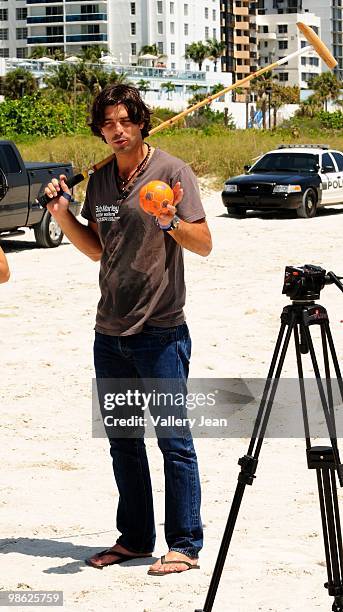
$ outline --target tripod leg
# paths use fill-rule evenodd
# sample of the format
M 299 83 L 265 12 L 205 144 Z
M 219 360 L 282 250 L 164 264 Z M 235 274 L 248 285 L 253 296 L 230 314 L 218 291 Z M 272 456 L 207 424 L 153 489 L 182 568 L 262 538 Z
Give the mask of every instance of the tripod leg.
M 334 601 L 332 609 L 335 612 L 343 612 L 343 556 L 342 539 L 335 472 L 336 467 L 334 454 L 332 447 L 314 447 L 307 451 L 308 466 L 311 470 L 316 468 L 324 543 L 326 561 L 328 577 L 328 582 L 324 585 L 328 589 L 329 595 L 334 597 Z
M 337 440 L 335 434 L 336 429 L 335 425 L 334 418 L 330 412 L 325 395 L 319 369 L 309 328 L 305 325 L 305 331 L 310 353 L 319 393 L 322 404 L 325 417 L 333 452 L 335 459 L 335 463 L 339 480 L 341 486 L 343 486 L 343 467 L 340 462 L 339 452 L 337 444 Z
M 296 325 L 294 329 L 294 333 L 295 345 L 297 364 L 300 392 L 302 409 L 304 426 L 305 433 L 306 445 L 307 449 L 311 449 L 310 436 L 310 432 L 309 427 L 307 406 L 305 390 L 303 371 L 300 340 L 299 336 L 298 325 Z M 302 335 L 304 332 L 302 329 Z
M 231 541 L 241 504 L 244 492 L 247 485 L 252 485 L 257 467 L 258 459 L 271 410 L 292 332 L 294 328 L 296 319 L 295 315 L 292 311 L 288 322 L 282 321 L 270 367 L 267 380 L 264 389 L 247 455 L 239 459 L 238 463 L 241 467 L 241 471 L 238 477 L 238 482 L 220 547 L 207 595 L 204 608 L 194 612 L 211 612 L 212 610 L 227 554 Z M 287 324 L 288 326 L 284 340 L 283 337 Z M 275 368 L 276 368 L 275 377 L 273 378 Z M 255 442 L 257 447 L 254 452 Z M 267 400 L 270 390 L 269 400 Z
M 322 341 L 323 353 L 325 372 L 327 392 L 328 403 L 329 413 L 330 413 L 333 425 L 333 432 L 336 439 L 337 437 L 337 433 L 335 421 L 334 404 L 331 378 L 330 369 L 329 357 L 327 343 L 327 339 L 326 328 L 321 324 L 321 337 Z

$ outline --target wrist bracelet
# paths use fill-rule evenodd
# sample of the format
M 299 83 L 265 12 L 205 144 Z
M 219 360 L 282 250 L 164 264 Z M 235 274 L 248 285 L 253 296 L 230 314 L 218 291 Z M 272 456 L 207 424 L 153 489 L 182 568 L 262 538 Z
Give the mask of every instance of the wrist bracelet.
M 67 200 L 68 200 L 69 203 L 73 201 L 73 199 L 72 195 L 66 192 L 61 191 L 60 196 L 62 196 Z
M 171 220 L 170 224 L 164 226 L 160 224 L 157 218 L 156 219 L 157 224 L 160 229 L 165 232 L 168 231 L 178 230 L 177 229 L 178 227 L 180 222 L 180 218 L 175 214 L 173 218 Z

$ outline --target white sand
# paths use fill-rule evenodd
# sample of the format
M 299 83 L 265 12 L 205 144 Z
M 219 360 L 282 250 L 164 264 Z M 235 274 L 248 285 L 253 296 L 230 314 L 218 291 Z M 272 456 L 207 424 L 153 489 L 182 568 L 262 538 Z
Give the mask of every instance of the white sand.
M 115 523 L 116 495 L 106 441 L 90 438 L 93 321 L 98 297 L 98 265 L 88 260 L 66 241 L 56 250 L 37 249 L 31 232 L 22 237 L 4 242 L 12 272 L 11 282 L 1 287 L 0 323 L 2 352 L 1 419 L 1 518 L 0 563 L 1 589 L 64 590 L 64 611 L 100 611 L 155 612 L 179 610 L 192 612 L 203 605 L 240 469 L 236 460 L 247 452 L 248 439 L 199 440 L 197 444 L 203 491 L 202 515 L 205 526 L 205 546 L 200 559 L 201 571 L 159 578 L 146 576 L 147 563 L 135 562 L 98 571 L 84 565 L 83 559 L 96 551 L 113 544 L 116 538 Z M 188 296 L 186 313 L 193 340 L 192 377 L 265 377 L 279 326 L 279 314 L 289 300 L 281 294 L 284 265 L 314 263 L 343 274 L 342 253 L 343 208 L 335 207 L 312 220 L 297 220 L 290 216 L 254 215 L 245 220 L 231 220 L 225 215 L 219 192 L 204 190 L 204 200 L 215 246 L 208 260 L 186 253 Z M 300 440 L 265 440 L 255 485 L 247 488 L 214 607 L 215 612 L 298 612 L 331 610 L 332 602 L 322 585 L 327 580 L 315 475 L 306 468 L 304 441 Z M 156 556 L 166 552 L 163 534 L 164 498 L 162 459 L 153 439 L 148 444 L 154 491 L 158 534 Z M 343 296 L 332 286 L 323 291 L 322 302 L 328 309 L 339 359 L 343 358 Z M 287 361 L 284 372 L 289 376 L 296 373 L 293 354 Z

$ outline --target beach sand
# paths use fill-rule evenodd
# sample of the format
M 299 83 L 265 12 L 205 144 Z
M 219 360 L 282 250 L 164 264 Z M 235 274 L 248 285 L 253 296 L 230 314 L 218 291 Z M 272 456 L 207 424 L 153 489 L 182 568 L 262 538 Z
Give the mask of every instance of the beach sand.
M 58 249 L 37 249 L 31 231 L 24 236 L 2 241 L 12 272 L 10 283 L 1 287 L 0 321 L 2 354 L 1 416 L 0 576 L 0 590 L 63 590 L 65 612 L 125 611 L 132 612 L 195 611 L 203 606 L 237 481 L 239 458 L 247 452 L 249 438 L 201 439 L 196 441 L 202 484 L 202 514 L 205 530 L 205 545 L 200 557 L 201 570 L 158 578 L 146 575 L 150 560 L 136 561 L 98 571 L 83 564 L 86 557 L 116 542 L 115 515 L 117 497 L 106 440 L 91 437 L 91 398 L 93 325 L 98 296 L 98 265 L 79 253 L 66 239 Z M 312 220 L 295 219 L 291 214 L 252 214 L 244 220 L 228 219 L 219 194 L 203 185 L 203 199 L 213 237 L 213 251 L 207 259 L 185 252 L 187 288 L 186 314 L 193 341 L 192 378 L 265 378 L 278 332 L 282 308 L 291 302 L 281 294 L 285 265 L 316 264 L 343 275 L 342 252 L 343 207 L 327 209 Z M 238 612 L 323 612 L 331 609 L 332 602 L 323 586 L 327 579 L 315 472 L 307 470 L 304 439 L 266 439 L 263 445 L 256 479 L 252 487 L 247 487 L 213 610 Z M 147 440 L 154 493 L 157 532 L 156 557 L 167 552 L 163 532 L 164 510 L 163 461 L 154 439 Z M 328 310 L 339 360 L 343 359 L 343 297 L 335 287 L 324 288 L 321 302 Z M 286 376 L 297 376 L 293 346 L 284 368 Z

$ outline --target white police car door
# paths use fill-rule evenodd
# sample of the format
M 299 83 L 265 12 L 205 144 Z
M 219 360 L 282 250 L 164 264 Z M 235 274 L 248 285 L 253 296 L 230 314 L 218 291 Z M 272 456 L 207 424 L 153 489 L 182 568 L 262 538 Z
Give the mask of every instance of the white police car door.
M 342 180 L 343 172 L 339 172 L 334 159 L 328 151 L 322 154 L 321 173 L 321 177 L 323 190 L 322 193 L 322 204 L 325 205 L 338 203 L 343 193 L 343 187 Z
M 339 188 L 337 192 L 337 203 L 342 203 L 343 205 L 343 154 L 340 152 L 336 151 L 332 151 L 331 154 L 335 161 L 337 166 L 338 172 L 338 178 Z

